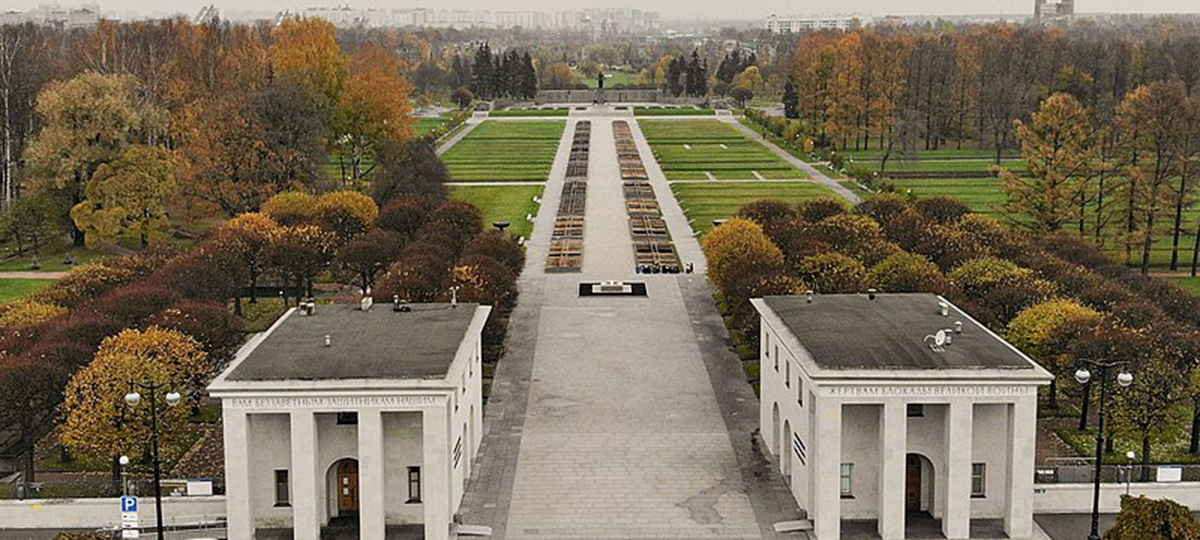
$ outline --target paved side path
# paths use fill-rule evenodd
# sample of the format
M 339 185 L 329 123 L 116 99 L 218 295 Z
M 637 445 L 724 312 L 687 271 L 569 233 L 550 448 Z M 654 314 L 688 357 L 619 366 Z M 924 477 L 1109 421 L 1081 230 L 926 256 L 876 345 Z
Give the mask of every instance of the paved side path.
M 810 175 L 813 179 L 829 188 L 839 195 L 854 204 L 861 202 L 861 198 L 852 191 L 840 184 L 809 164 L 801 160 L 779 147 L 756 131 L 742 124 L 735 118 L 721 118 L 721 120 L 729 123 L 760 143 L 781 158 Z
M 64 271 L 13 271 L 9 272 L 0 272 L 0 279 L 60 279 L 68 273 Z
M 436 150 L 436 154 L 440 156 L 447 152 L 456 144 L 464 138 L 487 118 L 477 115 L 473 115 L 464 122 L 465 126 L 451 137 L 447 139 L 442 140 Z

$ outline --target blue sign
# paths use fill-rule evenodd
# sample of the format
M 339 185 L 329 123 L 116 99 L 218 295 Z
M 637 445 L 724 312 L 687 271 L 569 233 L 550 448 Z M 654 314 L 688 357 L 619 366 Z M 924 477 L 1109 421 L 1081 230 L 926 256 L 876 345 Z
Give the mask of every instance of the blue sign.
M 121 512 L 130 512 L 134 513 L 138 512 L 138 498 L 133 496 L 123 496 L 120 501 L 121 503 Z

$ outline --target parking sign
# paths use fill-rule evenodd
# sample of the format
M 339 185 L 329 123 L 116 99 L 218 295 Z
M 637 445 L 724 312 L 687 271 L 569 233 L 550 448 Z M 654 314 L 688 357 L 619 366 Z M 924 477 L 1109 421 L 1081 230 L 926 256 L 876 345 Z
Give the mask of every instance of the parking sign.
M 138 498 L 133 496 L 123 496 L 120 500 L 122 513 L 138 513 Z

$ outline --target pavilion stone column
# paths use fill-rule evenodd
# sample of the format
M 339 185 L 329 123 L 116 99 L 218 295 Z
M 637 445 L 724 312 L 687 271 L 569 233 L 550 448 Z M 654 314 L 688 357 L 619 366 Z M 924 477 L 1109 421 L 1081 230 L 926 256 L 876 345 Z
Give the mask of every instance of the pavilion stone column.
M 255 524 L 250 493 L 250 444 L 249 415 L 243 410 L 225 407 L 222 413 L 225 461 L 227 532 L 231 540 L 252 540 L 255 535 Z
M 317 466 L 318 438 L 315 412 L 311 410 L 301 409 L 290 412 L 291 440 L 291 459 L 293 482 L 293 494 L 292 499 L 294 540 L 320 540 L 320 529 L 324 511 L 324 479 Z
M 1004 521 L 1004 529 L 1009 538 L 1029 538 L 1033 536 L 1033 513 L 1032 502 L 1036 436 L 1036 395 L 1020 397 L 1007 407 L 1009 432 L 1007 454 L 1008 477 Z
M 818 398 L 816 405 L 814 445 L 817 449 L 813 471 L 814 492 L 812 506 L 815 537 L 819 540 L 840 540 L 841 517 L 840 512 L 841 500 L 840 479 L 842 435 L 842 404 L 840 400 L 827 397 Z M 782 447 L 787 454 L 780 459 L 790 459 L 790 441 L 784 441 Z
M 429 540 L 448 540 L 451 517 L 451 475 L 449 449 L 449 414 L 446 409 L 449 405 L 447 401 L 424 409 L 422 414 L 423 452 L 423 462 L 421 475 L 422 499 L 424 510 L 424 539 Z
M 969 539 L 971 504 L 971 482 L 973 423 L 973 403 L 969 400 L 961 399 L 953 401 L 949 404 L 945 421 L 946 475 L 945 512 L 942 518 L 944 536 L 951 540 Z
M 880 537 L 884 540 L 902 540 L 905 536 L 907 432 L 907 412 L 905 403 L 899 400 L 890 400 L 883 405 L 880 412 L 879 451 L 881 462 L 879 479 L 878 502 L 879 513 L 878 530 Z
M 386 476 L 384 456 L 384 442 L 382 412 L 378 409 L 361 409 L 357 411 L 358 418 L 359 510 L 360 538 L 385 538 L 385 481 Z

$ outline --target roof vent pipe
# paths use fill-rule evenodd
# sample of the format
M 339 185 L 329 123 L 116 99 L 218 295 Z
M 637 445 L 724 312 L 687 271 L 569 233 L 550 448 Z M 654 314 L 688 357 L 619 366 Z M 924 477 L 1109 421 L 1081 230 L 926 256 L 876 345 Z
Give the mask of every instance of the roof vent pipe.
M 398 312 L 400 311 L 400 305 L 399 296 L 397 295 L 393 295 L 393 311 Z
M 868 296 L 869 300 L 875 300 L 877 291 L 875 288 L 869 288 L 867 292 L 868 292 Z
M 331 347 L 331 335 L 327 334 L 324 337 L 324 346 L 327 347 Z
M 806 291 L 806 303 L 812 303 L 814 298 L 814 291 L 810 289 Z
M 940 315 L 944 317 L 948 316 L 949 312 L 949 304 L 944 301 L 939 301 L 938 306 Z
M 963 329 L 963 325 L 962 321 L 956 321 L 954 324 L 954 332 L 960 334 L 962 333 Z

